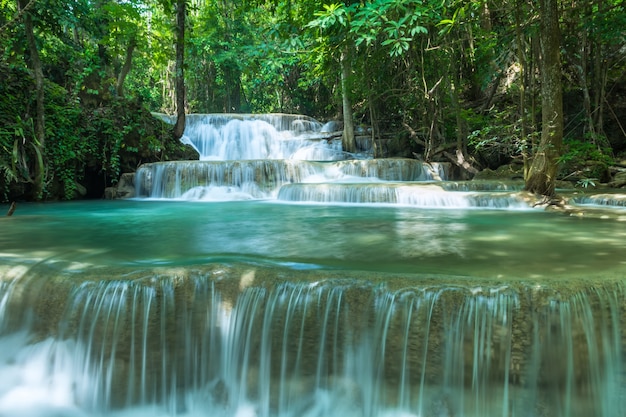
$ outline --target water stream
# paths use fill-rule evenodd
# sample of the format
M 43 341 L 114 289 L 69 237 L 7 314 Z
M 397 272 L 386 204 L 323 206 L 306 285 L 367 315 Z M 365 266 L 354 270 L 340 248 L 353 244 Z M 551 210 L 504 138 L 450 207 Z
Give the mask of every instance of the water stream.
M 203 151 L 201 161 L 149 164 L 139 168 L 135 183 L 138 197 L 130 200 L 19 205 L 13 217 L 0 219 L 0 416 L 29 416 L 404 417 L 622 417 L 626 412 L 626 215 L 620 194 L 580 195 L 571 201 L 586 211 L 575 217 L 531 207 L 518 183 L 454 181 L 451 166 L 404 159 L 371 160 L 365 148 L 357 155 L 345 155 L 335 140 L 326 140 L 320 124 L 304 116 L 193 116 L 185 139 Z

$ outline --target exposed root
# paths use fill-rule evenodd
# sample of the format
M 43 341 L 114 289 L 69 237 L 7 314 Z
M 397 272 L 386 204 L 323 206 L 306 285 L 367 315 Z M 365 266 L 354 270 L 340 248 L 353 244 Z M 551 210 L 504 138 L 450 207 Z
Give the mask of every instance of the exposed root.
M 562 197 L 558 195 L 551 196 L 547 196 L 539 196 L 539 199 L 533 203 L 532 207 L 542 207 L 548 209 L 548 208 L 560 210 L 565 210 L 567 205 L 566 200 Z

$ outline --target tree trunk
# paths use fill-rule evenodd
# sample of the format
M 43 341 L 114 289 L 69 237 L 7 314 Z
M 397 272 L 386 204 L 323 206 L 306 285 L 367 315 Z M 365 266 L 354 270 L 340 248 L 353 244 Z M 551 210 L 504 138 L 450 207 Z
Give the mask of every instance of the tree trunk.
M 132 55 L 136 46 L 136 38 L 133 36 L 129 43 L 126 51 L 125 60 L 123 65 L 118 76 L 116 88 L 116 92 L 118 97 L 123 96 L 124 88 L 124 82 L 127 76 L 131 69 L 132 65 Z
M 541 29 L 540 34 L 541 52 L 542 106 L 542 127 L 540 143 L 533 157 L 525 187 L 530 192 L 551 197 L 555 195 L 555 184 L 558 166 L 557 162 L 561 149 L 563 134 L 563 111 L 561 77 L 559 15 L 558 0 L 540 0 Z
M 176 7 L 176 18 L 177 24 L 176 29 L 176 55 L 175 78 L 176 102 L 176 107 L 177 119 L 173 131 L 174 139 L 180 139 L 183 135 L 185 127 L 185 94 L 184 71 L 184 55 L 186 4 L 184 0 L 177 0 Z
M 32 180 L 34 187 L 34 197 L 40 199 L 42 196 L 44 177 L 44 169 L 42 157 L 45 143 L 45 114 L 44 91 L 44 79 L 41 61 L 37 47 L 34 31 L 34 27 L 30 11 L 24 12 L 24 20 L 25 36 L 27 41 L 30 57 L 30 62 L 34 75 L 36 86 L 36 108 L 35 131 L 35 136 L 33 144 L 37 156 L 34 168 L 34 176 Z M 28 5 L 28 1 L 20 0 L 18 6 L 20 10 L 24 10 Z
M 519 101 L 520 125 L 520 136 L 523 144 L 522 153 L 524 172 L 524 178 L 528 177 L 529 167 L 529 160 L 528 156 L 530 147 L 528 138 L 526 110 L 526 82 L 527 78 L 526 55 L 523 35 L 522 34 L 522 25 L 521 21 L 522 11 L 522 6 L 521 1 L 517 0 L 515 4 L 515 10 L 516 44 L 518 53 L 517 57 L 520 65 L 520 84 Z
M 226 91 L 226 95 L 224 99 L 224 104 L 223 109 L 224 113 L 236 113 L 240 111 L 241 107 L 241 71 L 237 68 L 237 64 L 234 62 L 228 62 L 223 65 L 222 70 L 223 70 L 224 84 Z M 279 96 L 280 108 L 282 109 L 283 99 Z
M 382 144 L 378 140 L 379 136 L 378 119 L 376 114 L 375 105 L 375 101 L 371 93 L 372 89 L 370 85 L 368 96 L 368 104 L 370 119 L 371 133 L 371 137 L 373 149 L 373 158 L 379 158 L 383 157 L 383 153 Z
M 598 28 L 592 27 L 592 55 L 593 63 L 592 90 L 594 95 L 593 100 L 593 110 L 594 140 L 598 141 L 601 140 L 601 144 L 597 142 L 595 144 L 599 146 L 610 147 L 610 145 L 606 140 L 605 136 L 603 115 L 605 110 L 607 74 L 608 68 L 605 61 L 606 57 L 606 47 Z M 606 13 L 604 0 L 597 0 L 592 7 L 595 8 L 595 13 L 601 16 Z
M 465 121 L 462 115 L 459 96 L 459 92 L 461 84 L 461 77 L 459 68 L 459 64 L 461 60 L 453 59 L 453 62 L 449 70 L 451 72 L 452 80 L 448 77 L 448 86 L 450 97 L 450 106 L 455 115 L 457 139 L 457 150 L 464 155 L 467 153 L 467 130 Z
M 342 145 L 343 151 L 353 153 L 356 151 L 356 144 L 354 134 L 353 113 L 348 88 L 349 66 L 347 55 L 347 49 L 343 52 L 340 59 L 341 71 L 341 80 L 342 102 L 344 128 L 343 126 Z
M 434 86 L 426 91 L 427 101 L 427 110 L 426 119 L 429 123 L 427 146 L 425 146 L 424 156 L 424 160 L 431 163 L 431 159 L 434 155 L 433 150 L 437 147 L 440 142 L 441 134 L 440 135 L 439 125 L 438 94 L 439 96 L 438 90 L 440 85 L 444 78 L 443 75 L 435 84 Z

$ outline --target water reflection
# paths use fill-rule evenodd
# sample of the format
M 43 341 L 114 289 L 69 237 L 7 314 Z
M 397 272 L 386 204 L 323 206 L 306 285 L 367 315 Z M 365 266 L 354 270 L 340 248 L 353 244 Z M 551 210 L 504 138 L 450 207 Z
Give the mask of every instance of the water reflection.
M 468 225 L 463 222 L 464 215 L 459 212 L 441 213 L 446 221 L 434 222 L 428 216 L 409 211 L 401 211 L 394 225 L 399 247 L 398 248 L 399 255 L 404 258 L 415 258 L 424 256 L 431 257 L 450 255 L 460 258 L 465 257 L 468 249 L 463 237 L 467 237 Z

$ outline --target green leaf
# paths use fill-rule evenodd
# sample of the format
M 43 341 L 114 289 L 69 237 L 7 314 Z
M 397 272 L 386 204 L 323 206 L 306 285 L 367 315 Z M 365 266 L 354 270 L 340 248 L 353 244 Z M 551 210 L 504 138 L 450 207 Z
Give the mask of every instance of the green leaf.
M 420 33 L 427 34 L 428 32 L 427 28 L 422 26 L 416 26 L 412 28 L 410 32 L 411 35 L 415 35 Z

